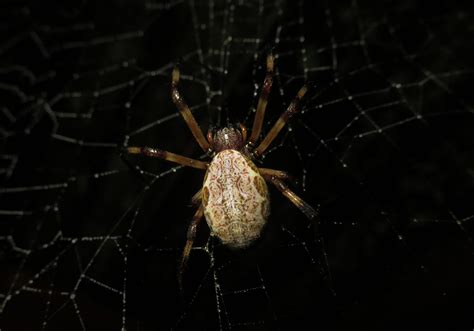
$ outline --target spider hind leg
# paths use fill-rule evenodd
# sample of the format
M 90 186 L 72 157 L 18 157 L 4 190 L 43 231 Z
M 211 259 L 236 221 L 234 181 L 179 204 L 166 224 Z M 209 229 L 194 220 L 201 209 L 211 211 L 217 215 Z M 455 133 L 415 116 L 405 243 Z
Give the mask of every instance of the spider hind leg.
M 266 180 L 270 182 L 303 213 L 308 219 L 313 220 L 317 215 L 317 211 L 297 195 L 293 191 L 289 189 L 288 185 L 285 182 L 273 175 L 262 175 Z
M 198 226 L 203 217 L 204 209 L 203 205 L 201 204 L 195 213 L 191 221 L 187 231 L 187 240 L 183 252 L 178 274 L 178 282 L 179 288 L 181 293 L 183 293 L 183 275 L 186 269 L 189 256 L 191 252 L 196 235 Z

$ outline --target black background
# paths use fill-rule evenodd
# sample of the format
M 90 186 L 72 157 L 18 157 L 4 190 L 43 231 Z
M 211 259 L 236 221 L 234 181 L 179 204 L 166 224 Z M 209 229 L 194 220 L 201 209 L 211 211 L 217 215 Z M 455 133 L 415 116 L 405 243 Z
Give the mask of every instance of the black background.
M 417 327 L 450 330 L 473 329 L 474 276 L 472 232 L 474 175 L 472 71 L 473 37 L 472 8 L 452 2 L 377 1 L 299 2 L 234 1 L 161 3 L 110 0 L 97 2 L 75 1 L 8 2 L 1 5 L 0 79 L 2 170 L 0 237 L 0 326 L 2 330 L 74 330 L 249 329 L 338 329 L 384 329 Z M 317 225 L 310 222 L 276 190 L 272 190 L 272 213 L 261 239 L 246 251 L 231 251 L 209 236 L 207 226 L 202 223 L 185 277 L 185 292 L 181 297 L 176 282 L 177 265 L 185 240 L 186 226 L 193 213 L 189 200 L 202 184 L 203 173 L 194 169 L 176 169 L 168 162 L 120 155 L 121 146 L 154 146 L 197 158 L 203 154 L 180 118 L 169 97 L 169 82 L 172 65 L 179 60 L 183 76 L 181 90 L 203 129 L 240 121 L 251 127 L 251 108 L 256 106 L 255 84 L 263 82 L 266 52 L 273 47 L 277 71 L 267 113 L 266 131 L 305 81 L 312 82 L 303 113 L 292 120 L 291 131 L 285 130 L 261 164 L 293 173 L 301 180 L 294 190 L 319 210 Z M 160 119 L 165 120 L 141 132 L 135 131 Z

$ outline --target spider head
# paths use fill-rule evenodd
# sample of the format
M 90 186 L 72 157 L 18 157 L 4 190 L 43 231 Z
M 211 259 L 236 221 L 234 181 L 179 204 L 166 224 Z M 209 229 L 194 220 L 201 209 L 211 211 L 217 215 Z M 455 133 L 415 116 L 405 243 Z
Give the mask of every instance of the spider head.
M 212 138 L 212 149 L 217 153 L 227 149 L 242 150 L 244 143 L 243 137 L 241 132 L 238 128 L 231 126 L 225 127 L 216 131 Z

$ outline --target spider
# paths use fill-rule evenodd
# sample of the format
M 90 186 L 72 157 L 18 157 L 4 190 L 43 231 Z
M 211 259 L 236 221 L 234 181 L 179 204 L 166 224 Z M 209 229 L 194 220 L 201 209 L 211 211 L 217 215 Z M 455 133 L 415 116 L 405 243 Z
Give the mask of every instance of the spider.
M 145 147 L 128 147 L 125 152 L 159 158 L 186 166 L 206 170 L 202 188 L 192 197 L 192 204 L 198 207 L 187 230 L 187 239 L 179 267 L 178 282 L 181 289 L 183 275 L 195 238 L 197 228 L 204 215 L 212 235 L 217 236 L 224 244 L 231 248 L 246 248 L 258 238 L 269 216 L 270 210 L 270 199 L 266 181 L 272 184 L 310 219 L 316 217 L 316 211 L 293 192 L 286 183 L 292 177 L 283 171 L 266 168 L 258 168 L 252 161 L 262 155 L 291 117 L 300 110 L 300 103 L 308 89 L 307 84 L 303 86 L 289 106 L 282 114 L 262 141 L 257 145 L 261 131 L 269 94 L 272 86 L 274 62 L 273 54 L 269 53 L 266 60 L 266 74 L 259 99 L 251 133 L 247 141 L 247 129 L 242 125 L 233 125 L 217 130 L 209 130 L 206 138 L 178 90 L 180 71 L 176 65 L 172 72 L 171 97 L 198 144 L 212 158 L 208 162 L 197 160 L 155 148 Z

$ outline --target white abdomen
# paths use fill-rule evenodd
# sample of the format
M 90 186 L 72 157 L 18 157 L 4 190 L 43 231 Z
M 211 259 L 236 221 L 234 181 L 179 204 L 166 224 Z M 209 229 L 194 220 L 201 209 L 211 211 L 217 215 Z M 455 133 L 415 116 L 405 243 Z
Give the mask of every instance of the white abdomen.
M 204 208 L 204 215 L 213 235 L 217 236 L 223 243 L 233 248 L 239 248 L 247 246 L 259 237 L 269 215 L 269 196 L 267 186 L 255 165 L 239 151 L 229 149 L 220 152 L 213 159 L 207 171 L 203 187 L 202 201 Z

